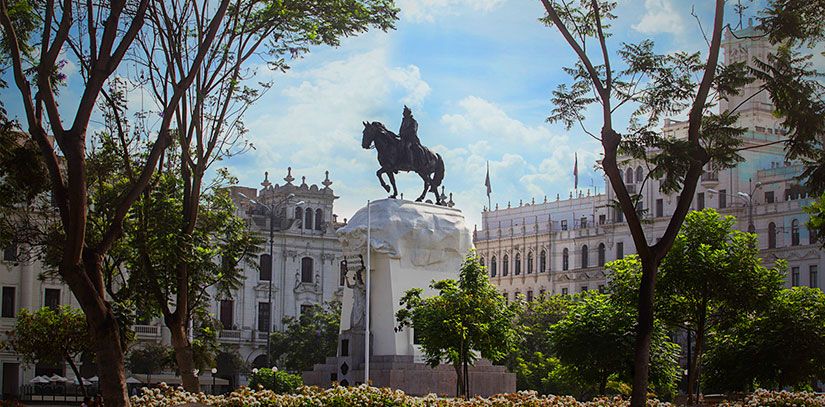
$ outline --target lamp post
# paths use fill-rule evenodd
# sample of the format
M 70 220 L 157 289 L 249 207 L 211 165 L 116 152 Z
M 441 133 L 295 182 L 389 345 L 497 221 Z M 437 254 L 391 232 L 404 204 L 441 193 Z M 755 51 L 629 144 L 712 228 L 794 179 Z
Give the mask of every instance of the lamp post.
M 762 186 L 762 182 L 758 182 L 750 187 L 750 191 L 746 193 L 744 192 L 737 192 L 737 194 L 728 194 L 726 193 L 723 195 L 739 198 L 744 201 L 748 208 L 748 233 L 755 233 L 755 227 L 753 221 L 753 195 L 756 190 Z M 705 190 L 710 193 L 716 193 L 721 194 L 718 190 L 712 189 Z M 749 178 L 749 185 L 751 184 L 751 180 Z
M 367 256 L 366 261 L 365 302 L 365 371 L 365 384 L 369 386 L 370 338 L 370 291 L 371 247 L 371 203 L 368 199 L 367 204 L 367 239 L 366 244 Z
M 272 329 L 272 293 L 273 265 L 274 255 L 273 251 L 276 213 L 277 209 L 282 205 L 288 202 L 292 198 L 296 195 L 291 193 L 276 203 L 271 205 L 264 204 L 248 197 L 242 193 L 238 194 L 251 203 L 262 207 L 266 209 L 270 216 L 269 229 L 269 263 L 268 304 L 269 314 L 266 329 L 267 339 L 266 348 L 267 362 L 271 361 L 271 345 L 270 336 Z M 304 201 L 300 201 L 295 205 L 302 205 Z
M 217 372 L 217 368 L 213 367 L 211 370 L 212 378 L 212 394 L 214 395 L 216 394 L 215 389 L 215 375 Z

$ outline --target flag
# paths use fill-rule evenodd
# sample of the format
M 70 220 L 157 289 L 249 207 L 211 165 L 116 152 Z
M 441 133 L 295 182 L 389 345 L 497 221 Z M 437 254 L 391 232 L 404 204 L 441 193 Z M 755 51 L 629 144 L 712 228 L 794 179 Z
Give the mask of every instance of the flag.
M 487 163 L 487 171 L 485 183 L 487 196 L 489 198 L 492 191 L 491 186 L 489 168 L 489 160 Z
M 578 187 L 578 170 L 577 157 L 577 153 L 573 153 L 575 154 L 574 169 L 573 168 L 574 183 L 574 189 L 577 189 Z

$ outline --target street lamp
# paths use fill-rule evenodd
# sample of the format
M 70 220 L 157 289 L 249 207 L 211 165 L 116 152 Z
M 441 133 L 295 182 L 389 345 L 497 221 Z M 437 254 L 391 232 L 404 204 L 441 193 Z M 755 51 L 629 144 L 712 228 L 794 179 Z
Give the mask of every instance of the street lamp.
M 753 195 L 756 190 L 762 186 L 762 182 L 758 182 L 753 185 L 748 193 L 743 192 L 739 192 L 735 195 L 725 193 L 724 195 L 740 198 L 744 201 L 748 208 L 748 233 L 755 233 L 755 227 L 753 221 Z M 714 189 L 707 189 L 706 191 L 710 193 L 721 193 Z M 751 181 L 749 178 L 749 185 Z
M 212 379 L 212 393 L 214 396 L 215 392 L 215 376 L 218 370 L 214 367 L 211 369 Z
M 276 203 L 271 205 L 264 204 L 248 197 L 242 193 L 237 193 L 243 198 L 247 200 L 251 203 L 263 207 L 268 211 L 270 216 L 269 229 L 269 268 L 268 301 L 269 315 L 266 328 L 267 339 L 266 349 L 267 361 L 270 360 L 271 343 L 270 338 L 272 327 L 272 294 L 273 264 L 274 257 L 273 253 L 274 237 L 274 226 L 277 209 L 283 204 L 287 203 L 292 198 L 296 195 L 291 193 Z M 305 201 L 299 201 L 296 205 L 303 205 Z

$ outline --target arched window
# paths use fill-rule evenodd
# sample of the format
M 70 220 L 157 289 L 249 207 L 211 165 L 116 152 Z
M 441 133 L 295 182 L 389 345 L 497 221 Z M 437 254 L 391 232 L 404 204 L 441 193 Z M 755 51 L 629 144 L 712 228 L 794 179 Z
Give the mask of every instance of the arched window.
M 520 275 L 521 273 L 521 258 L 520 253 L 517 253 L 515 257 L 514 272 L 515 275 Z
M 768 249 L 772 249 L 776 248 L 776 226 L 774 222 L 770 222 L 768 226 Z
M 496 277 L 497 273 L 497 263 L 496 256 L 493 256 L 491 260 L 491 264 L 490 271 L 492 277 Z
M 569 269 L 569 252 L 567 248 L 563 248 L 562 259 L 562 270 L 565 271 Z
M 260 256 L 259 271 L 259 281 L 270 281 L 272 277 L 272 257 L 268 254 L 263 254 Z
M 539 267 L 539 272 L 545 272 L 546 270 L 546 260 L 547 262 L 546 256 L 546 252 L 543 248 L 540 254 Z
M 634 182 L 634 176 L 633 169 L 631 168 L 627 168 L 625 174 L 625 183 L 628 184 L 633 184 Z
M 313 227 L 313 210 L 310 208 L 306 208 L 305 213 L 305 218 L 303 227 L 306 229 L 311 230 Z
M 502 276 L 508 276 L 509 272 L 509 256 L 505 254 L 503 260 L 503 265 Z
M 643 171 L 641 166 L 638 166 L 636 169 L 635 176 L 635 180 L 637 183 L 641 183 L 643 180 Z
M 531 252 L 529 252 L 527 256 L 527 274 L 532 274 L 533 272 L 533 253 Z
M 294 217 L 295 219 L 301 221 L 299 220 L 303 219 L 303 215 L 304 213 L 302 208 L 300 207 L 296 207 L 295 209 L 295 213 Z
M 589 259 L 588 258 L 589 254 L 588 251 L 588 247 L 587 245 L 583 245 L 581 249 L 581 268 L 588 268 Z
M 795 219 L 793 219 L 791 225 L 791 246 L 795 246 L 799 245 L 800 241 L 799 236 L 799 221 Z
M 605 245 L 604 243 L 600 243 L 598 247 L 598 266 L 604 266 L 605 262 Z
M 313 283 L 313 259 L 310 257 L 303 257 L 301 260 L 301 283 Z
M 320 209 L 316 209 L 315 214 L 315 229 L 318 230 L 322 230 L 322 228 L 324 220 L 323 214 L 323 210 L 319 208 Z

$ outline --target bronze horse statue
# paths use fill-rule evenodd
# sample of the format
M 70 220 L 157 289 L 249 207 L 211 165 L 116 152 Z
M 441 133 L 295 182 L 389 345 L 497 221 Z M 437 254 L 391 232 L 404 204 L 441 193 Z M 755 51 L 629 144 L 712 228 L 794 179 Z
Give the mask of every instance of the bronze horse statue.
M 381 185 L 389 193 L 391 187 L 384 181 L 383 174 L 387 174 L 392 188 L 392 194 L 389 198 L 395 198 L 398 194 L 394 176 L 400 171 L 414 171 L 424 180 L 424 188 L 422 194 L 415 200 L 420 203 L 429 191 L 435 195 L 435 201 L 437 205 L 444 205 L 437 190 L 443 181 L 445 170 L 443 159 L 440 155 L 417 143 L 407 145 L 396 134 L 389 130 L 380 122 L 363 122 L 364 127 L 362 141 L 362 147 L 369 150 L 374 143 L 378 156 L 378 160 L 381 167 L 376 173 Z

